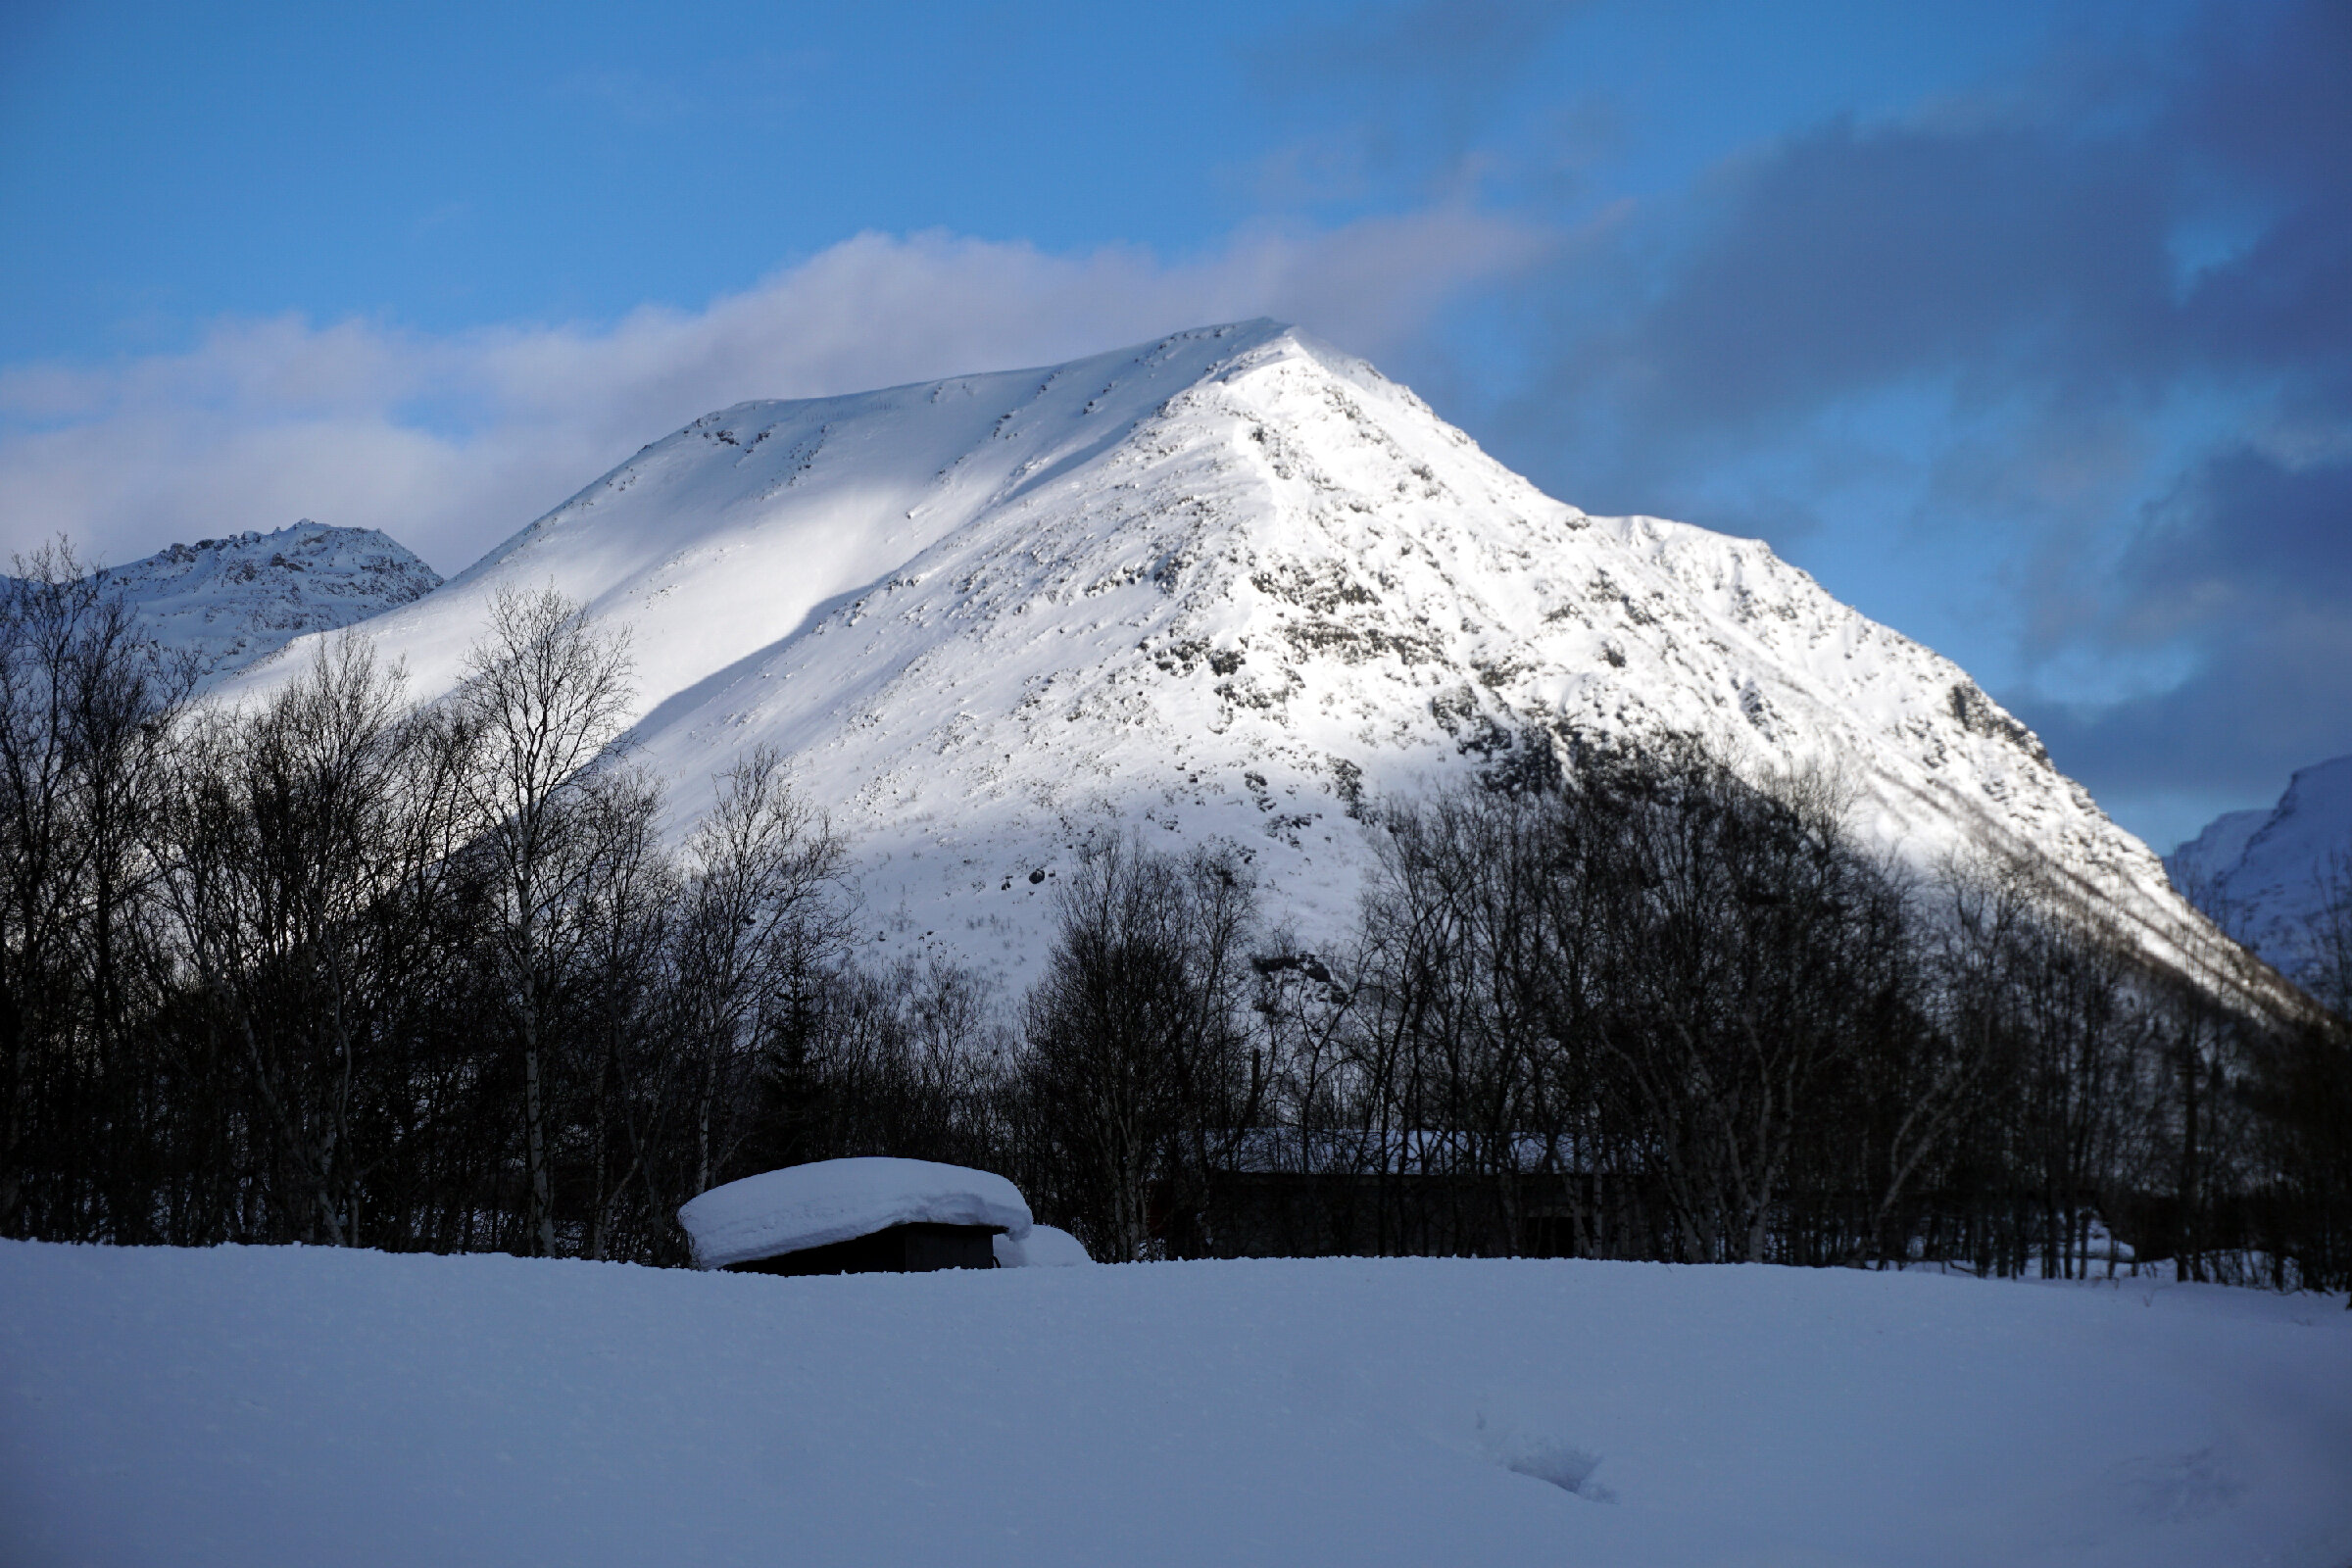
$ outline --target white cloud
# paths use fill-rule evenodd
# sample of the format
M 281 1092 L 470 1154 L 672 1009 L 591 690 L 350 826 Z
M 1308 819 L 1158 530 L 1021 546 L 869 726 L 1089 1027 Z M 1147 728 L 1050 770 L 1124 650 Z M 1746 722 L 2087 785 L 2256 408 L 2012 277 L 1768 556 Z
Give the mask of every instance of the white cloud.
M 317 327 L 299 317 L 220 321 L 190 350 L 105 366 L 30 365 L 0 368 L 0 550 L 22 550 L 62 530 L 100 561 L 129 560 L 179 540 L 316 519 L 384 529 L 451 572 L 639 448 L 707 411 L 751 398 L 825 395 L 960 372 L 1054 362 L 1207 322 L 1265 315 L 1293 320 L 1374 358 L 1408 339 L 1463 288 L 1532 263 L 1549 244 L 1544 231 L 1460 208 L 1443 208 L 1326 230 L 1246 229 L 1210 255 L 1171 263 L 1126 247 L 1070 256 L 941 234 L 856 236 L 697 313 L 649 306 L 606 325 L 499 326 L 435 337 L 357 318 Z

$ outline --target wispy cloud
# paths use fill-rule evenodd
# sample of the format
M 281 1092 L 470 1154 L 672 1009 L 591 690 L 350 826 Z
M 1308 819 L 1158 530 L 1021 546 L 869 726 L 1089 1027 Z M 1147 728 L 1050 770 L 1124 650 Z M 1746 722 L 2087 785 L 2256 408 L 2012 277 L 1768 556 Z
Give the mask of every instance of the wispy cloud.
M 1249 228 L 1210 254 L 1171 261 L 1132 247 L 1067 255 L 946 234 L 856 236 L 699 311 L 645 308 L 612 323 L 494 327 L 437 337 L 373 319 L 314 323 L 296 317 L 218 321 L 188 350 L 101 365 L 33 365 L 0 368 L 0 493 L 10 497 L 0 547 L 16 550 L 62 531 L 103 559 L 123 560 L 179 540 L 313 518 L 386 530 L 451 571 L 643 445 L 709 410 L 751 398 L 824 395 L 965 371 L 1054 362 L 1204 322 L 1272 314 L 1374 356 L 1417 334 L 1467 289 L 1526 268 L 1552 243 L 1543 228 L 1455 206 L 1322 228 Z

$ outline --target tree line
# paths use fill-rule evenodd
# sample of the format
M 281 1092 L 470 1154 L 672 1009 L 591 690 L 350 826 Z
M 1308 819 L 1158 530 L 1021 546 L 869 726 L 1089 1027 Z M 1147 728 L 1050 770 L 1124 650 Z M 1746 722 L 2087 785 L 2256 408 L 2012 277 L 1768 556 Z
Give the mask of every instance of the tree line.
M 245 710 L 189 704 L 195 671 L 176 665 L 69 556 L 51 552 L 8 584 L 0 618 L 0 1029 L 7 1080 L 0 1224 L 11 1235 L 134 1243 L 277 1242 L 678 1260 L 675 1206 L 740 1166 L 760 1054 L 826 1009 L 845 937 L 844 850 L 768 754 L 754 754 L 725 774 L 681 854 L 663 850 L 657 782 L 606 760 L 630 697 L 627 646 L 556 593 L 502 597 L 450 700 L 419 707 L 359 638 L 331 642 L 270 698 Z
M 856 895 L 845 847 L 776 756 L 757 751 L 720 777 L 673 851 L 662 789 L 617 750 L 631 694 L 627 642 L 554 592 L 501 597 L 453 695 L 419 706 L 358 638 L 329 643 L 266 700 L 238 709 L 191 702 L 195 681 L 64 551 L 46 552 L 0 594 L 0 1234 L 119 1243 L 279 1242 L 685 1262 L 675 1207 L 716 1182 L 805 1159 L 885 1152 L 998 1168 L 1102 1258 L 1317 1252 L 1524 1254 L 1825 1263 L 1948 1262 L 1994 1274 L 2108 1268 L 2117 1235 L 2189 1275 L 2337 1288 L 2352 1283 L 2352 1045 L 2340 993 L 2296 1024 L 2260 1019 L 2145 961 L 2099 911 L 2022 867 L 1960 867 L 1923 879 L 1865 850 L 1818 780 L 1756 787 L 1693 742 L 1485 780 L 1376 812 L 1380 858 L 1350 940 L 1315 954 L 1269 921 L 1241 848 L 1171 857 L 1105 837 L 1062 884 L 1041 980 L 1016 1000 L 949 965 L 864 966 L 850 939 Z

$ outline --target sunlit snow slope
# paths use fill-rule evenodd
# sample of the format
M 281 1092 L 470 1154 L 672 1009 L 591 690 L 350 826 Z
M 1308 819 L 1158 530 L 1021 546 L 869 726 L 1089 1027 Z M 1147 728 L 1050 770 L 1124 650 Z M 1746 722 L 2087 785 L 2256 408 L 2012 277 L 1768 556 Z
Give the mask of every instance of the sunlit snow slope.
M 1762 545 L 1652 518 L 1595 518 L 1543 495 L 1369 366 L 1273 322 L 1202 329 L 1053 368 L 969 376 L 848 397 L 735 406 L 651 446 L 424 600 L 368 623 L 427 696 L 449 687 L 494 591 L 553 584 L 632 629 L 642 689 L 638 756 L 671 780 L 679 822 L 709 801 L 709 778 L 755 743 L 778 746 L 860 848 L 870 940 L 886 953 L 927 944 L 1020 981 L 1041 952 L 1053 882 L 1088 836 L 1119 824 L 1170 848 L 1222 838 L 1245 848 L 1303 945 L 1332 941 L 1351 916 L 1370 849 L 1361 804 L 1478 768 L 1515 765 L 1530 744 L 1615 745 L 1673 729 L 1705 733 L 1758 769 L 1828 768 L 1853 792 L 1860 826 L 1924 866 L 1963 848 L 2044 857 L 2172 956 L 2213 941 L 2148 852 L 2053 768 L 2038 743 L 1953 664 L 1839 604 Z

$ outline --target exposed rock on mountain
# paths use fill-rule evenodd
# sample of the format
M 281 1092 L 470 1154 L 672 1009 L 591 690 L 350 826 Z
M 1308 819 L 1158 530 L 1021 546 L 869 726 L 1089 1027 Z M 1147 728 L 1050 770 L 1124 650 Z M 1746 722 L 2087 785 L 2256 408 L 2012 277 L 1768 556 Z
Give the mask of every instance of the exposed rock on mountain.
M 555 585 L 632 628 L 642 691 L 637 756 L 670 780 L 679 823 L 708 802 L 710 777 L 757 743 L 782 749 L 863 856 L 870 943 L 949 952 L 1020 981 L 1044 947 L 1053 883 L 1088 836 L 1115 825 L 1170 848 L 1219 837 L 1244 847 L 1303 944 L 1329 941 L 1349 923 L 1372 848 L 1366 803 L 1472 771 L 1531 767 L 1675 730 L 1701 734 L 1757 772 L 1819 769 L 1842 783 L 1862 831 L 1924 866 L 1971 851 L 2032 856 L 2114 910 L 2154 953 L 2174 961 L 2215 945 L 2210 927 L 2174 893 L 2155 855 L 2109 822 L 2023 727 L 1949 662 L 1848 609 L 1761 545 L 1647 517 L 1596 518 L 1543 495 L 1369 366 L 1274 322 L 1209 328 L 1055 368 L 971 376 L 841 398 L 737 405 L 656 443 L 500 547 L 438 593 L 368 623 L 427 695 L 448 687 L 495 591 Z

